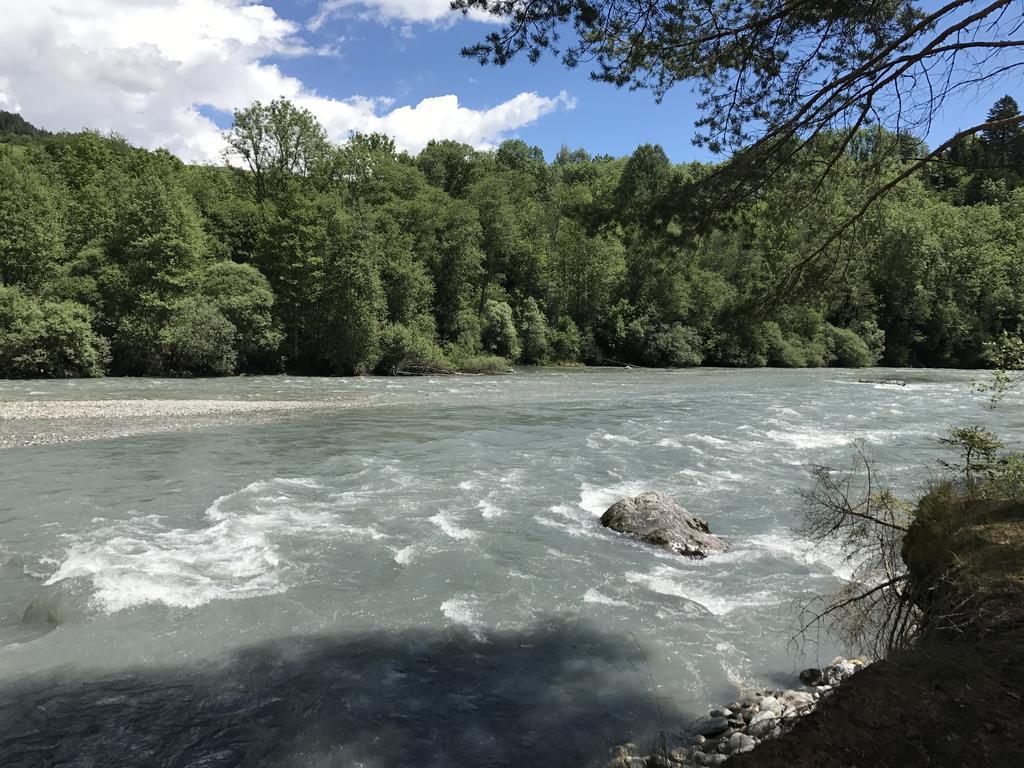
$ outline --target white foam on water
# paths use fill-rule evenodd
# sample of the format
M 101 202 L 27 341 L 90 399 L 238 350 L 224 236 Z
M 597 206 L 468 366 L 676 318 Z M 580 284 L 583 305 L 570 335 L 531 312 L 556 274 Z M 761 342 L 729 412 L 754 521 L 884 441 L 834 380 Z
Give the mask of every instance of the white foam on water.
M 662 595 L 681 598 L 699 605 L 713 615 L 724 616 L 739 608 L 769 605 L 778 601 L 778 595 L 770 592 L 749 593 L 739 597 L 732 597 L 721 594 L 716 594 L 692 582 L 692 575 L 678 570 L 671 566 L 657 566 L 649 573 L 627 572 L 624 577 L 630 582 Z
M 541 515 L 534 516 L 534 521 L 544 526 L 560 530 L 574 537 L 590 537 L 599 535 L 599 533 L 592 514 L 575 506 L 567 504 L 561 504 L 549 507 L 548 512 L 552 517 Z
M 272 482 L 280 485 L 289 486 L 294 486 L 313 489 L 322 489 L 324 486 L 316 480 L 308 478 L 275 478 Z
M 706 472 L 691 468 L 686 468 L 677 473 L 686 477 L 701 490 L 720 490 L 729 484 L 745 480 L 745 475 L 727 470 L 719 470 L 712 472 Z
M 442 511 L 428 519 L 437 526 L 444 533 L 452 539 L 461 540 L 468 540 L 476 538 L 477 533 L 473 531 L 459 526 L 449 512 Z
M 489 519 L 502 516 L 507 511 L 492 503 L 489 499 L 483 499 L 478 502 L 477 507 L 481 512 L 482 517 Z
M 593 449 L 598 449 L 606 445 L 619 445 L 634 446 L 639 445 L 638 441 L 624 435 L 620 435 L 606 432 L 597 431 L 590 434 L 587 439 L 587 446 Z
M 451 598 L 443 602 L 440 606 L 440 611 L 450 622 L 467 627 L 476 638 L 483 640 L 482 624 L 477 607 L 474 603 L 474 596 L 469 595 Z
M 856 438 L 870 443 L 881 443 L 895 435 L 907 436 L 915 432 L 908 430 L 852 430 L 848 432 L 829 431 L 816 428 L 808 428 L 803 430 L 787 428 L 778 430 L 770 430 L 765 433 L 765 437 L 774 442 L 788 444 L 800 450 L 806 450 L 832 448 L 845 446 L 851 444 Z
M 502 487 L 513 490 L 519 490 L 522 486 L 522 482 L 525 472 L 523 469 L 517 468 L 510 471 L 498 479 L 498 482 Z
M 464 598 L 452 598 L 440 604 L 440 609 L 443 615 L 450 620 L 457 623 L 467 624 L 471 624 L 478 620 L 478 614 L 470 601 Z
M 409 546 L 394 550 L 394 560 L 396 564 L 403 566 L 411 564 L 414 559 L 416 547 L 415 545 L 407 545 Z
M 466 480 L 467 481 L 462 481 L 458 484 L 458 488 L 462 490 L 466 491 L 474 489 L 476 485 L 474 481 Z
M 730 445 L 731 441 L 710 435 L 695 433 L 690 433 L 685 436 L 692 440 L 715 446 L 725 446 Z
M 345 533 L 351 538 L 365 538 L 377 541 L 388 538 L 387 534 L 381 532 L 373 525 L 359 527 L 336 522 L 332 524 L 332 531 Z
M 830 432 L 814 428 L 799 431 L 769 430 L 765 436 L 773 441 L 789 444 L 799 449 L 817 449 L 842 446 L 850 443 L 853 439 L 849 434 L 834 432 Z
M 683 444 L 677 440 L 669 438 L 665 438 L 657 442 L 658 447 L 672 448 L 677 449 L 683 448 Z
M 816 543 L 791 533 L 775 531 L 770 533 L 755 535 L 743 540 L 734 542 L 734 547 L 729 551 L 717 557 L 724 561 L 744 561 L 757 555 L 772 557 L 776 559 L 788 559 L 804 565 L 821 567 L 840 579 L 849 580 L 860 563 L 857 558 L 851 558 L 839 546 L 826 543 Z
M 580 496 L 579 507 L 593 514 L 600 516 L 613 504 L 624 497 L 637 495 L 645 489 L 642 483 L 631 481 L 603 487 L 584 482 L 580 487 Z
M 584 603 L 597 604 L 618 607 L 627 607 L 630 605 L 625 601 L 619 600 L 605 595 L 593 588 L 588 588 L 583 597 Z
M 92 531 L 71 544 L 64 560 L 46 582 L 52 584 L 69 578 L 86 577 L 93 582 L 95 604 L 110 613 L 149 603 L 161 603 L 170 607 L 193 608 L 217 599 L 241 599 L 285 591 L 289 564 L 282 559 L 278 541 L 288 536 L 318 534 L 322 535 L 377 538 L 383 536 L 373 529 L 340 524 L 325 504 L 304 504 L 287 493 L 288 488 L 320 489 L 320 484 L 310 480 L 277 478 L 267 481 L 258 481 L 239 491 L 217 498 L 203 514 L 209 525 L 197 528 L 167 528 L 157 515 L 140 516 Z

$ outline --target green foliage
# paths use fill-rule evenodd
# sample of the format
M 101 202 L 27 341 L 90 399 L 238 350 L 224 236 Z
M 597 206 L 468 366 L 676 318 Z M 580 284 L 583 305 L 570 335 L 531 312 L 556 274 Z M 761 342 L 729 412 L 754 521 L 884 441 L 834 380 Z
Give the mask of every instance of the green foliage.
M 50 271 L 56 268 L 63 254 L 63 228 L 55 192 L 42 174 L 23 158 L 18 158 L 0 146 L 0 284 L 21 285 L 32 288 L 38 287 Z
M 539 149 L 514 139 L 487 153 L 452 141 L 431 142 L 415 159 L 398 151 L 388 136 L 359 134 L 334 147 L 311 114 L 283 100 L 241 109 L 227 138 L 233 167 L 188 167 L 165 151 L 149 152 L 92 132 L 53 135 L 19 132 L 16 144 L 0 146 L 0 286 L 18 289 L 19 342 L 40 339 L 38 360 L 21 348 L 4 359 L 1 375 L 71 375 L 63 371 L 149 375 L 287 371 L 324 374 L 464 369 L 504 370 L 509 362 L 626 363 L 654 366 L 992 365 L 997 371 L 990 390 L 998 394 L 1014 384 L 1024 361 L 1019 334 L 1024 320 L 1024 190 L 1015 180 L 1020 136 L 1004 125 L 953 149 L 961 174 L 914 176 L 875 210 L 868 225 L 848 234 L 838 261 L 778 291 L 816 239 L 861 202 L 866 182 L 888 177 L 922 149 L 915 139 L 865 128 L 847 144 L 827 131 L 813 140 L 806 159 L 781 171 L 758 194 L 746 196 L 729 219 L 707 218 L 705 201 L 685 197 L 692 181 L 709 176 L 717 165 L 673 165 L 660 147 L 645 144 L 626 158 L 603 157 L 565 148 L 548 164 Z M 55 307 L 55 322 L 70 329 L 73 362 L 59 362 L 44 339 L 61 335 L 36 321 Z M 834 160 L 835 174 L 811 204 L 805 190 L 815 185 L 815 167 Z M 1017 106 L 1001 98 L 993 114 L 1010 114 Z
M 549 341 L 550 333 L 545 315 L 540 309 L 535 299 L 531 296 L 526 299 L 521 312 L 520 330 L 519 334 L 522 348 L 521 361 L 527 364 L 536 364 L 545 362 L 549 354 Z
M 0 110 L 0 134 L 7 134 L 17 136 L 37 136 L 46 135 L 47 132 L 36 127 L 24 119 L 20 114 L 7 111 Z
M 212 308 L 229 321 L 234 329 L 234 348 L 237 354 L 239 368 L 253 369 L 259 366 L 272 367 L 271 359 L 283 340 L 283 335 L 275 324 L 272 311 L 275 298 L 266 278 L 254 266 L 225 261 L 211 263 L 203 272 L 200 283 L 200 289 Z
M 464 196 L 468 187 L 472 183 L 477 161 L 477 152 L 468 145 L 449 140 L 436 141 L 432 139 L 416 158 L 416 163 L 429 183 L 441 189 L 450 196 L 457 198 Z
M 277 99 L 265 105 L 258 101 L 244 109 L 235 111 L 232 129 L 224 135 L 227 143 L 226 158 L 240 160 L 249 171 L 248 179 L 255 201 L 260 202 L 284 193 L 298 180 L 314 180 L 326 173 L 330 149 L 325 130 L 308 109 L 300 108 L 283 99 Z
M 671 326 L 661 326 L 649 332 L 645 340 L 645 351 L 644 362 L 650 365 L 660 365 L 670 367 L 686 367 L 699 366 L 702 361 L 702 342 L 696 330 L 674 322 Z
M 90 325 L 88 308 L 73 302 L 35 301 L 17 288 L 0 286 L 0 369 L 5 377 L 22 378 L 49 377 L 94 377 L 103 375 L 109 352 L 106 341 L 94 333 Z
M 377 367 L 378 372 L 393 375 L 399 373 L 444 373 L 453 371 L 452 365 L 443 352 L 435 343 L 432 329 L 411 328 L 399 323 L 393 323 L 386 326 L 381 334 L 380 347 L 380 357 Z
M 172 374 L 193 373 L 201 375 L 229 375 L 234 373 L 237 361 L 235 342 L 236 331 L 232 323 L 211 304 L 197 297 L 188 297 L 173 308 L 167 322 L 159 331 L 159 341 L 166 372 Z
M 973 381 L 972 386 L 976 391 L 991 393 L 990 406 L 994 408 L 1005 395 L 1019 384 L 1022 379 L 1021 371 L 1024 370 L 1024 339 L 1021 335 L 1004 332 L 998 339 L 985 343 L 984 358 L 993 368 L 990 381 L 985 382 Z
M 462 373 L 475 374 L 492 374 L 509 372 L 508 362 L 505 358 L 493 355 L 467 353 L 458 348 L 453 348 L 448 355 L 455 370 Z
M 825 327 L 828 338 L 828 347 L 831 358 L 830 362 L 836 366 L 853 368 L 868 367 L 876 364 L 877 359 L 862 337 L 850 329 L 838 328 L 829 324 Z
M 556 362 L 568 363 L 580 361 L 583 353 L 583 341 L 578 327 L 571 318 L 564 316 L 559 319 L 554 328 L 550 329 L 550 347 L 552 356 Z
M 493 354 L 513 361 L 519 358 L 521 351 L 521 347 L 514 321 L 511 307 L 505 302 L 499 302 L 489 299 L 485 304 L 483 316 L 482 341 L 484 349 Z
M 453 323 L 454 346 L 465 353 L 474 354 L 481 352 L 483 348 L 482 336 L 483 326 L 481 318 L 475 311 L 467 309 L 459 312 Z
M 941 462 L 943 466 L 963 476 L 968 487 L 974 488 L 982 479 L 991 474 L 997 463 L 997 455 L 1006 445 L 993 433 L 979 426 L 970 426 L 950 429 L 948 437 L 940 440 L 941 443 L 948 445 L 959 451 L 961 457 L 960 462 Z

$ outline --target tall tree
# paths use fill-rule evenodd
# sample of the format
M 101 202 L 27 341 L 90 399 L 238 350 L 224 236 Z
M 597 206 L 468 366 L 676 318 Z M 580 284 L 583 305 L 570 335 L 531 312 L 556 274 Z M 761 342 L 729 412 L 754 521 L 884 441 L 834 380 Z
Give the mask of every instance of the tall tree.
M 261 202 L 282 191 L 289 182 L 296 179 L 310 179 L 325 171 L 330 149 L 325 130 L 309 110 L 297 106 L 282 97 L 265 104 L 257 101 L 245 109 L 235 110 L 233 127 L 224 135 L 227 146 L 225 156 L 228 161 L 239 160 L 248 169 L 255 201 Z

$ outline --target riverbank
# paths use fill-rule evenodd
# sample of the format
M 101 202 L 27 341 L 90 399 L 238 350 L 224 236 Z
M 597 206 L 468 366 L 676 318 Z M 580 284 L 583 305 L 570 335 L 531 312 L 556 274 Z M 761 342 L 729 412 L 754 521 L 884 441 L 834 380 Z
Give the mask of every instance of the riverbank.
M 292 400 L 185 399 L 134 398 L 130 399 L 56 400 L 0 400 L 0 449 L 21 445 L 44 445 L 195 429 L 243 420 L 253 422 L 309 412 L 343 409 L 360 403 L 351 400 L 329 399 Z
M 849 768 L 856 765 L 883 768 L 920 768 L 956 766 L 1011 768 L 1024 764 L 1024 578 L 1024 510 L 1019 484 L 971 491 L 940 483 L 919 501 L 902 548 L 909 584 L 915 588 L 921 635 L 912 647 L 896 652 L 856 674 L 840 674 L 843 684 L 825 696 L 794 690 L 762 693 L 710 713 L 711 717 L 692 726 L 693 746 L 643 758 L 620 752 L 607 768 L 729 765 L 738 768 Z M 832 675 L 847 664 L 839 660 L 820 674 L 800 674 L 803 682 L 833 682 Z
M 799 687 L 788 689 L 768 688 L 746 693 L 731 703 L 711 709 L 706 717 L 697 720 L 670 739 L 667 733 L 651 755 L 644 755 L 636 745 L 631 743 L 612 748 L 613 758 L 604 768 L 716 768 L 735 756 L 753 751 L 762 744 L 791 730 L 800 719 L 809 715 L 842 684 L 850 680 L 871 662 L 864 658 L 847 659 L 838 657 L 822 669 L 812 668 L 803 671 L 799 676 Z M 683 743 L 679 746 L 671 746 L 678 741 Z
M 729 758 L 729 768 L 848 768 L 852 766 L 872 766 L 878 768 L 923 768 L 928 767 L 1013 768 L 1024 764 L 1024 707 L 1021 696 L 1024 689 L 1024 663 L 1019 636 L 964 642 L 951 641 L 926 644 L 876 663 L 839 688 L 817 711 L 797 723 L 791 730 L 759 746 L 754 752 Z

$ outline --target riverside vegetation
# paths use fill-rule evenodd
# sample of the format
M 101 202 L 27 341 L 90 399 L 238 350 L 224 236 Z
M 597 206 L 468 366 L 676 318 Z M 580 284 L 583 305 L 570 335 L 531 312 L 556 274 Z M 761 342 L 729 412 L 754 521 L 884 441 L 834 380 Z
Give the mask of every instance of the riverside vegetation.
M 356 135 L 334 147 L 311 113 L 281 100 L 238 111 L 226 139 L 231 167 L 188 166 L 165 151 L 146 151 L 94 132 L 50 135 L 10 113 L 0 113 L 0 376 L 203 375 L 280 371 L 331 374 L 498 370 L 515 363 L 630 363 L 655 366 L 985 365 L 987 350 L 1007 333 L 1018 334 L 1024 315 L 1024 188 L 1024 127 L 1003 120 L 1020 114 L 1012 97 L 993 105 L 989 122 L 1005 126 L 960 140 L 880 202 L 847 238 L 838 257 L 781 293 L 777 289 L 811 247 L 814 236 L 847 217 L 870 185 L 898 173 L 924 150 L 919 140 L 862 127 L 852 139 L 822 131 L 802 157 L 777 175 L 754 197 L 739 199 L 727 216 L 705 216 L 693 185 L 718 169 L 709 163 L 672 164 L 659 146 L 642 145 L 626 159 L 564 149 L 549 163 L 538 148 L 513 139 L 488 152 L 450 141 L 433 141 L 415 157 L 397 150 L 386 136 Z M 832 162 L 831 181 L 822 189 L 814 168 Z M 813 185 L 813 204 L 798 204 Z

